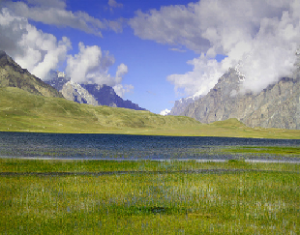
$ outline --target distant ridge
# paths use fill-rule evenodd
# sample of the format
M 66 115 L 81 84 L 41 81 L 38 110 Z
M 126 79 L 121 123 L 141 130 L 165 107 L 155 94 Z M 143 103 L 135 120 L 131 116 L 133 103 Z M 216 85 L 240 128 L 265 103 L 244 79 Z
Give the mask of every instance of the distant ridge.
M 132 109 L 137 110 L 147 110 L 143 108 L 142 108 L 138 105 L 134 103 L 129 100 L 124 100 L 119 96 L 116 93 L 112 87 L 106 85 L 88 84 L 81 84 L 81 86 L 85 89 L 91 94 L 92 94 L 97 101 L 99 105 L 106 105 L 112 107 L 119 107 Z
M 147 110 L 142 108 L 137 104 L 134 103 L 129 100 L 123 100 L 120 96 L 119 97 L 111 86 L 95 84 L 79 84 L 71 81 L 71 79 L 65 76 L 61 76 L 63 72 L 57 72 L 53 71 L 52 75 L 52 79 L 45 82 L 47 83 L 55 88 L 62 93 L 65 98 L 71 101 L 74 101 L 78 103 L 83 103 L 93 105 L 95 106 L 100 105 L 104 105 L 112 107 L 116 107 L 132 109 L 137 110 Z
M 12 58 L 7 55 L 5 51 L 0 50 L 0 87 L 16 87 L 36 95 L 41 95 L 47 97 L 58 97 L 63 98 L 62 94 L 58 92 L 58 91 L 35 76 L 29 73 L 27 69 L 22 69 Z

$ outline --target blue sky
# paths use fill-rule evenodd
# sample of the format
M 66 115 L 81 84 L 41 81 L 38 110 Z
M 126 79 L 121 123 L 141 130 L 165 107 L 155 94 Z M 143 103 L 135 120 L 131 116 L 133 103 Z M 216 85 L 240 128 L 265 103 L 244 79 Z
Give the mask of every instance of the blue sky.
M 146 1 L 128 0 L 35 0 L 13 1 L 7 0 L 2 2 L 0 20 L 0 49 L 6 50 L 20 65 L 46 81 L 50 69 L 62 70 L 68 73 L 75 82 L 91 81 L 111 85 L 124 99 L 128 99 L 155 113 L 159 113 L 163 110 L 172 108 L 175 100 L 185 97 L 206 94 L 216 83 L 219 77 L 231 67 L 236 67 L 242 59 L 245 63 L 243 67 L 238 67 L 240 74 L 246 77 L 245 87 L 257 91 L 284 75 L 292 68 L 294 52 L 298 45 L 300 37 L 299 22 L 299 2 L 284 0 L 276 4 L 268 1 L 226 0 L 209 1 L 157 0 Z M 269 59 L 271 63 L 267 66 L 262 62 Z M 89 59 L 89 66 L 82 62 Z

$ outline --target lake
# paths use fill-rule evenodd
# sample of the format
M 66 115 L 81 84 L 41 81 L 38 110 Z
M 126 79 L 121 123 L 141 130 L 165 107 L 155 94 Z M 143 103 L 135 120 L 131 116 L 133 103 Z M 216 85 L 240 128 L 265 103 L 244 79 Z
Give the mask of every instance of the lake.
M 181 137 L 159 136 L 118 135 L 110 134 L 58 134 L 36 133 L 20 133 L 0 132 L 0 157 L 11 157 L 57 159 L 78 159 L 111 160 L 137 160 L 141 159 L 152 160 L 171 160 L 175 159 L 182 160 L 187 160 L 191 159 L 200 160 L 219 160 L 238 159 L 242 158 L 256 160 L 254 159 L 284 160 L 288 158 L 278 156 L 274 156 L 266 154 L 258 156 L 253 154 L 228 154 L 220 153 L 219 149 L 234 146 L 294 146 L 296 147 L 300 145 L 300 140 L 270 139 L 235 138 L 217 137 Z M 293 159 L 297 161 L 298 157 Z

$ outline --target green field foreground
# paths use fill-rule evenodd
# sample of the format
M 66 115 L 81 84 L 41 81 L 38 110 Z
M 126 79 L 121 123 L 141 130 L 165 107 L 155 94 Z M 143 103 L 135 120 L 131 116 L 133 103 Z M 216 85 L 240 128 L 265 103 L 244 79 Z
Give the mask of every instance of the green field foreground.
M 163 116 L 152 113 L 148 111 L 139 111 L 121 108 L 115 108 L 104 106 L 93 106 L 84 104 L 80 104 L 60 98 L 50 98 L 34 95 L 14 87 L 8 87 L 4 88 L 0 88 L 0 131 L 25 132 L 64 133 L 103 133 L 126 134 L 151 135 L 190 136 L 216 136 L 239 137 L 264 138 L 277 138 L 300 139 L 300 130 L 253 128 L 247 127 L 236 119 L 231 119 L 210 124 L 202 124 L 194 119 L 188 117 L 178 116 Z
M 0 234 L 300 234 L 300 164 L 279 164 L 249 163 L 234 160 L 223 163 L 201 163 L 194 161 L 172 161 L 168 162 L 148 161 L 60 161 L 5 159 L 0 159 Z M 117 172 L 105 175 L 83 175 L 79 173 L 104 172 L 110 171 L 140 171 L 121 174 Z M 205 173 L 198 173 L 192 172 L 200 169 L 211 169 Z M 63 173 L 78 173 L 71 175 L 57 175 L 58 172 Z M 32 174 L 34 173 L 49 173 L 44 175 Z M 226 169 L 230 171 L 220 171 Z

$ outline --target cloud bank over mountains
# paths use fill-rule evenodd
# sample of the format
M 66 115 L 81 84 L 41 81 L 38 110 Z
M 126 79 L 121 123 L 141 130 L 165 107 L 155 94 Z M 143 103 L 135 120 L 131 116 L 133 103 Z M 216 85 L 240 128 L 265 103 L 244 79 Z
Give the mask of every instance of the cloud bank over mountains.
M 257 92 L 261 90 L 271 83 L 275 83 L 282 76 L 288 76 L 293 68 L 295 60 L 295 51 L 300 41 L 300 2 L 296 0 L 283 0 L 279 1 L 265 0 L 202 0 L 196 3 L 190 3 L 185 6 L 166 6 L 146 12 L 137 11 L 135 17 L 129 20 L 129 24 L 133 29 L 135 35 L 143 39 L 153 40 L 159 43 L 171 45 L 183 45 L 201 56 L 187 62 L 193 66 L 193 71 L 182 74 L 171 74 L 167 79 L 175 85 L 175 90 L 183 89 L 186 95 L 205 95 L 216 84 L 218 79 L 228 68 L 236 66 L 239 61 L 244 58 L 243 65 L 239 68 L 241 73 L 245 75 L 244 88 Z M 214 59 L 217 54 L 227 55 L 220 63 Z
M 67 0 L 29 0 L 17 1 L 5 0 L 0 3 L 0 48 L 6 51 L 15 61 L 35 75 L 45 80 L 49 78 L 49 71 L 57 69 L 58 65 L 66 64 L 66 72 L 74 82 L 93 82 L 113 86 L 116 92 L 121 96 L 126 92 L 132 91 L 133 85 L 122 85 L 124 75 L 129 71 L 125 63 L 120 63 L 115 74 L 111 75 L 108 70 L 115 64 L 115 57 L 98 46 L 85 45 L 83 41 L 77 45 L 73 45 L 71 39 L 65 37 L 59 38 L 44 32 L 29 23 L 33 21 L 62 28 L 67 27 L 76 29 L 91 35 L 102 37 L 105 30 L 121 32 L 126 22 L 132 28 L 135 35 L 142 39 L 149 40 L 168 45 L 170 50 L 177 51 L 183 53 L 187 50 L 191 50 L 198 54 L 196 58 L 186 61 L 191 67 L 191 71 L 181 74 L 170 74 L 166 79 L 173 84 L 177 93 L 184 92 L 184 96 L 194 96 L 205 95 L 215 85 L 222 74 L 239 63 L 239 72 L 245 76 L 243 88 L 258 92 L 263 89 L 269 84 L 274 83 L 282 76 L 289 76 L 294 67 L 296 50 L 299 46 L 300 38 L 300 0 L 294 0 L 203 0 L 185 5 L 175 5 L 163 6 L 159 9 L 153 9 L 146 12 L 136 11 L 134 17 L 126 20 L 121 18 L 112 20 L 99 19 L 83 11 L 72 11 L 67 6 Z M 117 0 L 105 0 L 106 7 L 116 10 L 125 10 L 126 5 Z M 72 48 L 79 49 L 78 54 L 68 54 Z M 222 55 L 227 56 L 221 61 L 215 59 L 216 55 Z
M 13 57 L 16 62 L 21 65 L 21 67 L 25 68 L 35 75 L 43 79 L 46 79 L 50 71 L 56 68 L 59 62 L 61 62 L 66 59 L 67 52 L 71 47 L 71 43 L 69 39 L 65 37 L 58 41 L 54 35 L 48 34 L 36 29 L 33 25 L 29 24 L 26 18 L 13 15 L 7 8 L 3 8 L 0 12 L 0 48 L 6 51 L 9 55 Z
M 129 92 L 134 88 L 132 85 L 125 85 L 124 88 L 122 84 L 121 84 L 123 76 L 128 73 L 128 67 L 122 63 L 118 66 L 115 77 L 112 77 L 108 72 L 108 70 L 115 62 L 114 56 L 110 55 L 108 51 L 105 52 L 101 50 L 101 48 L 95 45 L 93 46 L 86 46 L 81 42 L 79 45 L 79 53 L 73 56 L 69 54 L 67 61 L 66 74 L 71 77 L 72 81 L 79 84 L 88 83 L 105 84 L 114 88 L 115 92 L 121 97 L 123 97 L 124 93 Z
M 111 86 L 116 86 L 116 92 L 121 96 L 133 89 L 133 85 L 121 85 L 123 77 L 129 70 L 125 64 L 121 63 L 118 67 L 115 78 L 108 73 L 109 68 L 115 63 L 115 58 L 106 51 L 102 51 L 100 47 L 96 46 L 85 46 L 81 41 L 79 44 L 79 53 L 73 56 L 67 53 L 72 47 L 71 39 L 64 37 L 59 40 L 52 34 L 45 33 L 28 22 L 28 17 L 32 20 L 55 25 L 73 27 L 86 32 L 101 35 L 99 29 L 105 28 L 103 24 L 98 20 L 93 18 L 86 13 L 82 12 L 73 13 L 64 9 L 66 6 L 64 1 L 57 0 L 53 1 L 37 0 L 27 0 L 28 5 L 23 2 L 5 2 L 5 7 L 0 8 L 0 49 L 4 50 L 22 67 L 28 69 L 31 73 L 44 80 L 50 79 L 50 70 L 56 70 L 60 64 L 66 63 L 66 74 L 71 77 L 72 81 L 79 83 L 90 82 L 100 84 L 105 84 Z

